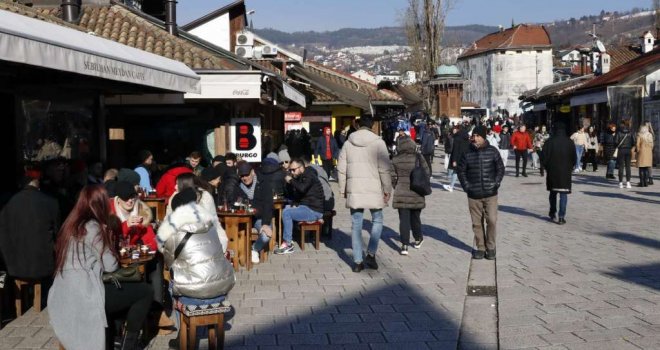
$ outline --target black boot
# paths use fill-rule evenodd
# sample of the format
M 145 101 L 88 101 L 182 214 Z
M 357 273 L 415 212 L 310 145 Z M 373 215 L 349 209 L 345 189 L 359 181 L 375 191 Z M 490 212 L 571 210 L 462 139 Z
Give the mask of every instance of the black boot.
M 139 339 L 139 333 L 137 332 L 133 332 L 127 331 L 124 335 L 121 346 L 121 350 L 143 350 L 139 347 L 138 343 Z

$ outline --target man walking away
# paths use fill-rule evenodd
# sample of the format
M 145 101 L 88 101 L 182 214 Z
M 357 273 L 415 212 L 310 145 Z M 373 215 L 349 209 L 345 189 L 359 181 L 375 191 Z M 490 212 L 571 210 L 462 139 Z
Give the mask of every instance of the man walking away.
M 519 172 L 520 163 L 521 158 L 523 165 L 522 172 L 522 176 L 527 178 L 526 169 L 528 154 L 532 150 L 531 136 L 527 133 L 525 125 L 520 125 L 519 130 L 515 132 L 511 138 L 511 144 L 513 148 L 515 155 L 515 161 L 516 177 L 519 177 L 520 171 Z
M 504 166 L 498 150 L 486 142 L 487 129 L 483 126 L 478 126 L 472 132 L 472 144 L 469 152 L 465 154 L 459 163 L 457 173 L 462 186 L 467 194 L 474 235 L 477 248 L 473 254 L 473 259 L 481 259 L 485 257 L 490 260 L 496 259 L 496 231 L 498 204 L 498 190 L 504 175 Z M 486 228 L 483 223 L 485 218 Z
M 547 171 L 546 185 L 549 192 L 549 198 L 550 206 L 549 217 L 551 221 L 555 221 L 557 210 L 557 194 L 560 200 L 558 225 L 566 223 L 565 219 L 567 200 L 567 194 L 571 193 L 572 177 L 572 172 L 578 160 L 575 143 L 567 136 L 566 129 L 566 125 L 560 122 L 555 125 L 555 130 L 553 134 L 545 143 L 543 149 L 544 154 L 542 160 Z
M 506 168 L 509 155 L 509 151 L 512 147 L 511 142 L 511 135 L 509 132 L 509 127 L 505 124 L 503 127 L 495 126 L 500 128 L 494 128 L 495 132 L 499 132 L 500 144 L 499 148 L 501 157 L 503 161 L 504 167 Z
M 446 191 L 453 192 L 455 182 L 457 179 L 457 167 L 462 158 L 465 153 L 469 152 L 470 146 L 469 136 L 465 127 L 455 127 L 459 130 L 454 134 L 453 141 L 453 147 L 449 162 L 450 162 L 449 166 L 448 175 L 450 180 L 450 184 L 444 186 Z
M 364 116 L 359 119 L 360 129 L 352 133 L 343 147 L 338 160 L 339 186 L 340 194 L 346 197 L 346 205 L 350 210 L 352 218 L 352 243 L 354 264 L 353 271 L 360 272 L 366 266 L 373 269 L 378 268 L 375 257 L 383 225 L 383 215 L 382 208 L 386 206 L 392 191 L 392 187 L 390 171 L 391 165 L 388 152 L 384 141 L 372 131 L 373 119 L 368 116 Z M 363 264 L 362 239 L 362 230 L 364 209 L 369 209 L 372 217 L 372 228 L 366 256 Z
M 432 179 L 432 166 L 435 144 L 434 146 L 435 139 L 432 132 L 427 128 L 424 132 L 421 137 L 421 152 L 428 165 L 429 171 L 429 175 Z

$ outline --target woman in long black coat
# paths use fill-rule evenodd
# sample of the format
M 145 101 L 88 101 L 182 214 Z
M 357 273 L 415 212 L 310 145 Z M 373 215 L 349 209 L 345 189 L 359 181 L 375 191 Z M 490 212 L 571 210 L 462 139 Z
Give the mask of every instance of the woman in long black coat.
M 574 142 L 567 136 L 565 124 L 560 123 L 555 124 L 555 133 L 544 143 L 544 157 L 543 162 L 547 172 L 546 183 L 547 189 L 550 193 L 549 197 L 550 207 L 549 216 L 551 220 L 555 221 L 557 210 L 557 193 L 560 197 L 559 219 L 558 224 L 564 224 L 565 220 L 567 200 L 567 194 L 571 193 L 572 183 L 572 172 L 577 160 L 576 150 Z

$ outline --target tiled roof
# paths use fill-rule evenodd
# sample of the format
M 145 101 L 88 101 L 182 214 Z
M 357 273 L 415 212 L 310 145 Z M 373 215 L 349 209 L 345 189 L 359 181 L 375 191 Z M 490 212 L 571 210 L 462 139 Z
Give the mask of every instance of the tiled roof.
M 313 62 L 306 62 L 305 67 L 308 70 L 312 73 L 317 75 L 332 82 L 353 90 L 356 93 L 360 93 L 368 96 L 371 101 L 378 102 L 401 102 L 402 100 L 400 96 L 393 92 L 385 90 L 378 90 L 376 85 L 370 83 L 343 72 L 338 71 Z
M 182 62 L 193 69 L 217 69 L 222 70 L 245 69 L 246 66 L 218 55 L 195 45 L 183 38 L 171 35 L 161 27 L 139 16 L 122 5 L 99 6 L 85 5 L 81 8 L 82 13 L 80 23 L 75 28 L 87 32 L 93 32 L 98 36 L 132 47 Z M 39 14 L 37 18 L 55 22 L 61 25 L 61 19 L 58 23 L 54 19 L 59 19 L 61 12 L 60 7 L 41 7 L 33 9 Z
M 579 90 L 585 90 L 617 84 L 626 80 L 635 79 L 644 74 L 644 69 L 650 69 L 653 65 L 653 70 L 657 70 L 660 66 L 660 48 L 657 48 L 646 54 L 640 56 L 592 80 L 580 88 Z
M 551 46 L 550 36 L 544 26 L 522 24 L 505 30 L 489 34 L 476 41 L 473 46 L 460 56 L 459 59 L 487 52 L 492 50 L 511 49 L 517 49 L 549 47 Z
M 525 101 L 536 101 L 554 97 L 565 95 L 575 90 L 589 82 L 593 78 L 593 74 L 586 75 L 564 81 L 551 84 L 535 90 L 526 92 L 523 96 Z
M 623 46 L 613 46 L 607 47 L 607 53 L 611 56 L 610 65 L 610 69 L 614 69 L 640 56 L 641 52 L 638 47 L 636 47 L 629 45 Z

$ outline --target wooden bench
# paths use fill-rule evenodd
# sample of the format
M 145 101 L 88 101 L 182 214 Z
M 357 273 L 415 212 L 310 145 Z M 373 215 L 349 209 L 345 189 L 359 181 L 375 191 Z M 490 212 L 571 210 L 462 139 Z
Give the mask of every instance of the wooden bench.
M 224 327 L 224 315 L 231 311 L 231 307 L 223 304 L 215 304 L 205 305 L 202 307 L 183 304 L 176 300 L 175 307 L 180 313 L 180 323 L 179 348 L 183 350 L 188 349 L 196 349 L 197 327 L 208 327 L 208 349 L 224 349 L 224 340 L 225 336 Z
M 41 284 L 39 281 L 29 280 L 25 280 L 14 278 L 14 284 L 16 313 L 17 317 L 21 316 L 23 312 L 22 310 L 24 295 L 28 295 L 30 287 L 34 287 L 34 291 L 33 306 L 37 312 L 41 312 Z

